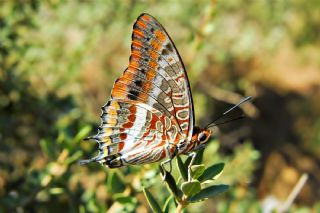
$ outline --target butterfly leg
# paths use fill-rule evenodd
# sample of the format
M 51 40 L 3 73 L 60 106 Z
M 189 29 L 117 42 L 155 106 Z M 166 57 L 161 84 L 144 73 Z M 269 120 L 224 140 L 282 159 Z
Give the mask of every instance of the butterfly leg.
M 172 160 L 177 154 L 177 150 L 176 148 L 173 154 L 168 157 L 170 158 L 160 163 L 161 166 L 163 171 L 164 171 L 164 176 L 162 176 L 162 178 L 164 181 L 166 177 L 166 173 L 168 172 L 171 173 L 172 169 Z M 166 171 L 165 167 L 163 166 L 166 164 L 169 163 L 170 166 L 169 169 L 170 167 L 169 171 Z M 166 148 L 168 153 L 170 153 L 170 146 L 167 146 Z M 171 142 L 170 145 L 172 145 Z M 173 144 L 174 146 L 176 145 L 174 144 Z
M 191 174 L 191 167 L 193 164 L 195 160 L 197 153 L 196 152 L 192 152 L 189 156 L 191 157 L 191 160 L 188 166 L 188 182 L 191 182 L 192 179 Z

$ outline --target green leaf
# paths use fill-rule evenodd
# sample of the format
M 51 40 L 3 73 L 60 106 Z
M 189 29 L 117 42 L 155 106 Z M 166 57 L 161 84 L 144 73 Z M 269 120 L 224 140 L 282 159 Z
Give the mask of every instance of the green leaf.
M 171 196 L 169 196 L 165 202 L 164 206 L 162 208 L 163 213 L 169 213 L 170 211 L 170 209 L 174 209 L 175 207 L 174 198 L 171 194 Z
M 75 136 L 73 140 L 75 141 L 79 141 L 83 139 L 90 133 L 91 129 L 91 127 L 89 126 L 83 126 L 85 127 L 81 128 L 77 135 Z
M 181 175 L 185 182 L 186 181 L 188 180 L 188 175 L 187 168 L 184 164 L 181 158 L 179 157 L 181 156 L 177 156 L 177 166 L 179 171 Z
M 123 192 L 125 188 L 125 185 L 116 171 L 113 171 L 108 174 L 110 174 L 107 180 L 107 187 L 108 191 L 112 193 L 113 194 Z
M 40 142 L 40 146 L 42 150 L 43 153 L 47 155 L 50 159 L 54 159 L 56 158 L 55 153 L 56 153 L 54 148 L 52 144 L 53 144 L 53 143 L 47 140 L 43 139 L 41 139 Z
M 156 200 L 150 192 L 145 188 L 144 187 L 143 191 L 148 202 L 148 203 L 153 211 L 157 213 L 162 213 L 162 211 L 160 206 Z
M 191 162 L 192 157 L 190 156 L 188 156 L 188 157 L 184 163 L 185 167 L 188 168 L 188 167 Z
M 138 202 L 136 198 L 133 196 L 128 196 L 123 194 L 118 193 L 118 194 L 113 195 L 113 199 L 123 205 L 128 212 L 133 212 L 136 207 Z
M 206 169 L 202 175 L 197 179 L 201 182 L 208 180 L 211 180 L 212 179 L 218 175 L 222 172 L 225 164 L 223 163 L 217 163 L 219 164 L 215 164 Z
M 174 195 L 178 200 L 180 200 L 182 196 L 182 192 L 179 190 L 176 184 L 175 180 L 172 175 L 168 172 L 164 171 L 163 170 L 161 166 L 159 166 L 160 171 L 162 175 L 163 176 L 164 176 L 164 172 L 166 172 L 165 179 L 164 181 L 166 182 L 169 188 Z
M 211 186 L 202 190 L 197 194 L 188 198 L 187 200 L 190 202 L 198 202 L 213 196 L 226 192 L 229 188 L 229 186 L 227 185 L 213 185 L 215 186 Z
M 197 180 L 193 180 L 190 182 L 186 182 L 182 183 L 181 188 L 181 189 L 185 195 L 190 196 L 191 196 L 198 193 L 201 189 L 201 185 L 199 181 Z
M 197 151 L 197 153 L 196 157 L 194 161 L 194 165 L 197 165 L 202 163 L 203 157 L 204 149 L 201 149 Z
M 81 156 L 82 156 L 82 151 L 78 151 L 76 152 L 66 160 L 66 163 L 69 164 L 74 163 L 72 162 L 78 161 Z
M 117 201 L 122 204 L 131 203 L 135 204 L 136 202 L 137 204 L 137 199 L 134 197 L 125 195 L 121 193 L 118 193 L 114 195 L 113 198 L 116 202 Z
M 58 195 L 64 193 L 65 189 L 64 191 L 64 188 L 56 187 L 55 188 L 51 188 L 49 189 L 49 193 L 53 195 Z
M 205 167 L 204 164 L 200 164 L 202 165 L 195 165 L 191 166 L 191 176 L 195 179 L 199 178 L 204 172 L 205 171 Z

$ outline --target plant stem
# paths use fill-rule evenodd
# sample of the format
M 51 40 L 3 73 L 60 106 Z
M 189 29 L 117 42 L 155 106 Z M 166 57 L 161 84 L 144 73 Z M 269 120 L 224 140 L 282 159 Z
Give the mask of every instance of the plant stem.
M 178 205 L 176 209 L 176 213 L 181 213 L 183 210 L 188 204 L 187 200 L 186 202 L 186 198 L 187 197 L 183 196 L 181 201 L 178 202 Z
M 304 173 L 300 178 L 296 185 L 294 186 L 293 190 L 292 190 L 284 204 L 279 208 L 279 211 L 280 213 L 287 212 L 295 199 L 301 191 L 303 187 L 308 179 L 308 174 Z
M 178 203 L 178 205 L 176 209 L 176 213 L 181 213 L 184 208 L 184 205 L 182 203 Z

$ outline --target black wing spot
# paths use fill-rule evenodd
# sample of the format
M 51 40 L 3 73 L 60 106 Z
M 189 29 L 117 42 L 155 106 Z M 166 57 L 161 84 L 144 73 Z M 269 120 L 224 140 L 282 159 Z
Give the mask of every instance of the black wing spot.
M 142 68 L 139 70 L 143 73 L 145 73 L 147 71 L 143 68 Z
M 142 87 L 143 83 L 141 80 L 135 80 L 134 82 L 138 87 Z
M 168 55 L 169 53 L 169 51 L 167 49 L 163 49 L 161 53 L 163 55 Z
M 129 93 L 127 97 L 131 100 L 137 100 L 139 95 L 139 92 L 135 90 L 129 90 Z
M 171 44 L 172 43 L 167 43 L 169 44 L 165 45 L 166 49 L 170 52 L 173 52 L 173 48 Z
M 139 94 L 139 92 L 135 90 L 129 90 L 129 93 L 134 94 L 132 95 L 138 96 Z
M 129 94 L 127 95 L 128 99 L 133 100 L 135 100 L 139 99 L 135 96 L 131 94 Z
M 152 33 L 156 30 L 153 28 L 150 29 L 151 33 Z
M 117 153 L 117 154 L 105 157 L 105 164 L 110 168 L 115 168 L 123 166 L 123 163 L 121 158 L 121 154 L 119 153 Z

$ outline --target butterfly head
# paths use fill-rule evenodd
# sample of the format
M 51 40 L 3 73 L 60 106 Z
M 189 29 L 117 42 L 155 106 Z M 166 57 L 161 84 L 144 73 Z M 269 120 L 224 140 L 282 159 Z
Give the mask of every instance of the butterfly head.
M 194 142 L 196 146 L 193 148 L 195 149 L 200 146 L 202 147 L 202 146 L 206 145 L 206 144 L 209 140 L 212 133 L 213 132 L 209 129 L 205 128 L 203 129 L 199 127 L 195 127 L 193 132 L 192 141 Z

